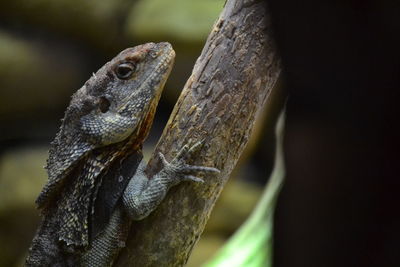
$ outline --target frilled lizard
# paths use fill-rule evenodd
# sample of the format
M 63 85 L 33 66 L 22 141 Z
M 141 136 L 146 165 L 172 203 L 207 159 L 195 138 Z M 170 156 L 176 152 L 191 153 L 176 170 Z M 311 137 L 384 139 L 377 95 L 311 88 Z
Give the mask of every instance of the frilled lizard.
M 92 76 L 72 97 L 71 103 L 67 109 L 59 131 L 51 146 L 47 163 L 48 181 L 36 201 L 43 218 L 42 222 L 33 240 L 26 262 L 26 266 L 110 266 L 120 249 L 124 246 L 131 220 L 139 220 L 145 217 L 157 207 L 166 194 L 169 188 L 183 181 L 203 181 L 192 174 L 200 171 L 208 173 L 219 172 L 216 168 L 186 165 L 186 157 L 190 155 L 199 147 L 200 143 L 191 146 L 185 145 L 170 163 L 159 153 L 163 165 L 162 169 L 152 177 L 147 177 L 144 171 L 146 164 L 142 159 L 142 144 L 148 134 L 162 90 L 173 64 L 175 53 L 169 43 L 149 43 L 124 50 Z

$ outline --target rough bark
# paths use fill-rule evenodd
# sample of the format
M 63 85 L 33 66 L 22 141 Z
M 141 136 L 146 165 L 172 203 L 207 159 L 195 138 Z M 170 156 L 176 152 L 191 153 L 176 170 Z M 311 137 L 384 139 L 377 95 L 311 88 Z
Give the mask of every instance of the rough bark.
M 280 73 L 280 64 L 271 39 L 269 20 L 266 16 L 265 7 L 262 1 L 228 0 L 206 43 L 201 55 L 196 63 L 191 76 L 185 86 L 152 156 L 148 170 L 150 174 L 155 172 L 160 168 L 157 152 L 161 150 L 169 161 L 184 144 L 192 144 L 203 139 L 204 145 L 189 164 L 211 166 L 221 169 L 221 174 L 203 177 L 205 184 L 184 183 L 171 189 L 159 208 L 147 218 L 133 223 L 127 246 L 121 253 L 117 263 L 120 266 L 181 266 L 185 264 L 195 243 L 199 238 L 216 201 L 249 138 L 257 114 L 268 96 Z

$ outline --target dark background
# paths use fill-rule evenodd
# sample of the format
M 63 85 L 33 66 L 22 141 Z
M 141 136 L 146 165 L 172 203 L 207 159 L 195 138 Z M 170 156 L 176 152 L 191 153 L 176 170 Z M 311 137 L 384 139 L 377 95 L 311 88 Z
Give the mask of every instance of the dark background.
M 399 255 L 400 226 L 399 205 L 400 178 L 399 173 L 399 152 L 398 107 L 400 83 L 399 69 L 400 55 L 400 13 L 399 5 L 388 1 L 314 1 L 268 0 L 277 44 L 280 51 L 284 67 L 284 88 L 289 93 L 285 133 L 285 156 L 287 172 L 286 180 L 276 208 L 274 262 L 274 267 L 302 266 L 400 266 Z

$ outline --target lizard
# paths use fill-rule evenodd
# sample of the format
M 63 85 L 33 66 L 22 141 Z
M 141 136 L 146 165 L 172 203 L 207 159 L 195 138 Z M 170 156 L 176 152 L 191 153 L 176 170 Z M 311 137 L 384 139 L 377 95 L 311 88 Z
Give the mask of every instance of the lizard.
M 162 153 L 158 153 L 162 166 L 159 172 L 149 178 L 145 171 L 147 165 L 142 156 L 142 145 L 149 132 L 164 85 L 171 71 L 176 53 L 169 43 L 148 43 L 124 50 L 98 70 L 73 96 L 62 120 L 60 129 L 50 147 L 46 166 L 48 179 L 36 201 L 37 206 L 41 213 L 42 220 L 34 237 L 25 262 L 25 266 L 111 266 L 121 248 L 124 247 L 132 220 L 141 220 L 150 214 L 161 202 L 170 188 L 184 181 L 204 182 L 194 174 L 201 172 L 207 174 L 218 173 L 218 168 L 188 165 L 186 160 L 201 147 L 202 142 L 198 142 L 193 145 L 185 144 L 178 152 L 172 160 L 168 161 Z

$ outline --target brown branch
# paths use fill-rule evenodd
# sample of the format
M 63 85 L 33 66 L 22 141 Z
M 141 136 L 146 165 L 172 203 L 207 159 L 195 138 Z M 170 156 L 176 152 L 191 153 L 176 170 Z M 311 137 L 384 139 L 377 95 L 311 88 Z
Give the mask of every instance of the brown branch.
M 153 173 L 159 169 L 157 152 L 161 150 L 169 161 L 184 144 L 192 144 L 203 139 L 205 144 L 191 164 L 216 167 L 222 171 L 219 175 L 204 176 L 205 184 L 184 183 L 171 189 L 159 208 L 147 218 L 133 223 L 127 246 L 121 253 L 117 264 L 121 266 L 181 266 L 185 264 L 194 245 L 200 237 L 214 204 L 248 140 L 257 114 L 268 96 L 280 73 L 280 65 L 269 33 L 270 27 L 262 1 L 237 0 L 228 0 L 206 43 L 201 55 L 197 61 L 192 74 L 185 86 L 153 155 L 150 161 L 148 172 Z

